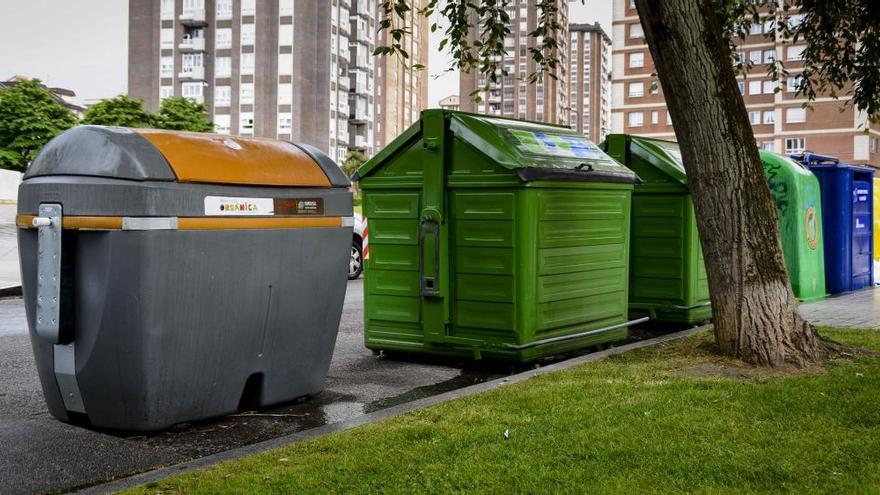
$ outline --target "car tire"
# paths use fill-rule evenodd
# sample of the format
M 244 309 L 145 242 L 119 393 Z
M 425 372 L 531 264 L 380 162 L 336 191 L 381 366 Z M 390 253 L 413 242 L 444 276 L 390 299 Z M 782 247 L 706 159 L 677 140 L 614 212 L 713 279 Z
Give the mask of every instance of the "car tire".
M 349 280 L 355 280 L 361 276 L 363 269 L 363 253 L 361 244 L 357 240 L 353 240 L 351 248 L 348 277 Z

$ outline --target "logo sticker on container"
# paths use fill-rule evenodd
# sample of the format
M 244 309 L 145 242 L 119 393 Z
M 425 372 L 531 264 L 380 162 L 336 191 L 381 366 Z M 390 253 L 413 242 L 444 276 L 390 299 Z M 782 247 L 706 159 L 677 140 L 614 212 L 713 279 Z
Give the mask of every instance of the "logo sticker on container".
M 273 198 L 220 197 L 216 196 L 206 196 L 204 202 L 205 215 L 214 216 L 257 216 L 274 215 L 274 202 Z

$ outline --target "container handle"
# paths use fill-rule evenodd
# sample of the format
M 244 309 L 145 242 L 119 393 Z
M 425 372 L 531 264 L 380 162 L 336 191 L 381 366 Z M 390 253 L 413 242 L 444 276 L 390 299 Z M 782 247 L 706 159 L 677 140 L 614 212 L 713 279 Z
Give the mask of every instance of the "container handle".
M 38 231 L 37 280 L 35 322 L 34 328 L 37 335 L 55 344 L 60 343 L 61 313 L 61 269 L 62 247 L 62 205 L 54 203 L 44 203 L 39 205 L 39 215 L 31 221 Z
M 420 227 L 419 243 L 420 249 L 419 265 L 420 281 L 420 292 L 423 297 L 441 297 L 440 282 L 440 230 L 439 225 L 435 220 L 428 218 L 423 218 Z

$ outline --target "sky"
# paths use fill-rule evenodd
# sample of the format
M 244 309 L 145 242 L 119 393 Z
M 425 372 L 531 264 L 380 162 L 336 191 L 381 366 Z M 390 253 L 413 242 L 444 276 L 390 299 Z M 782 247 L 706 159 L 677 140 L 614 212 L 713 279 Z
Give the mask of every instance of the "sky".
M 80 102 L 110 97 L 125 93 L 127 82 L 127 22 L 128 0 L 0 0 L 0 75 L 0 79 L 5 80 L 15 75 L 38 77 L 48 86 L 65 88 L 75 91 Z M 458 73 L 443 71 L 450 65 L 451 57 L 432 48 L 429 60 L 429 106 L 434 107 L 440 99 L 458 92 Z M 571 22 L 583 23 L 599 21 L 607 33 L 611 33 L 611 0 L 587 0 L 585 6 L 578 0 L 570 5 Z M 442 31 L 431 34 L 432 47 L 437 47 L 442 37 Z

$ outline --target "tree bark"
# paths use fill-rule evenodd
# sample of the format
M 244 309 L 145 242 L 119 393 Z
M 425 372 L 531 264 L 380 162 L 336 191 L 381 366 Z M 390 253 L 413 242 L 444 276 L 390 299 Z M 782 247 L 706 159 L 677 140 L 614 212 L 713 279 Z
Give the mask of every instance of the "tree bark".
M 739 92 L 729 46 L 711 0 L 636 0 L 640 18 L 675 129 L 695 206 L 714 313 L 715 338 L 721 352 L 753 364 L 775 366 L 787 363 L 801 365 L 827 358 L 831 348 L 799 313 L 798 303 L 791 289 L 782 251 L 777 214 L 762 168 L 756 143 L 744 103 Z

